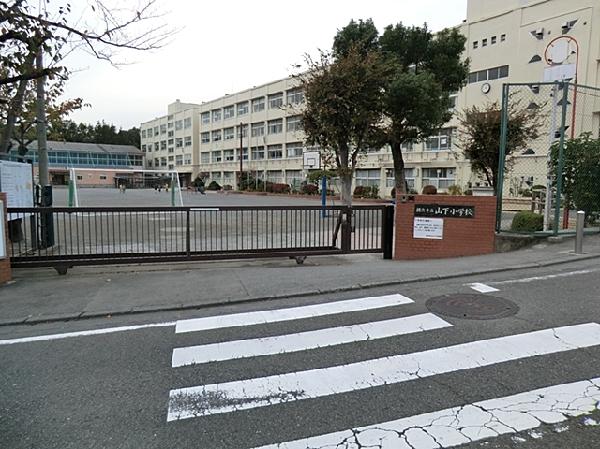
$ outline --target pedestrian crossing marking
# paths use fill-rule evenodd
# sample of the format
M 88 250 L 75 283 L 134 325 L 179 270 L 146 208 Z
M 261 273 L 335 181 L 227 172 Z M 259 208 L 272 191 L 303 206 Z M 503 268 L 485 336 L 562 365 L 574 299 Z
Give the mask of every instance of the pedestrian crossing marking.
M 355 325 L 329 328 L 312 331 L 255 339 L 231 341 L 173 349 L 172 366 L 174 367 L 251 357 L 286 353 L 337 345 L 354 342 L 372 340 L 442 328 L 451 326 L 451 324 L 431 313 L 427 313 L 419 315 Z
M 167 421 L 171 421 L 256 408 L 304 399 L 314 398 L 418 379 L 441 374 L 487 366 L 530 357 L 551 354 L 600 345 L 600 325 L 592 323 L 573 326 L 567 326 L 484 340 L 476 341 L 419 352 L 363 361 L 350 364 L 217 384 L 196 386 L 171 390 L 169 397 L 169 406 Z
M 239 326 L 246 326 L 294 320 L 342 313 L 363 311 L 414 303 L 412 299 L 399 294 L 395 294 L 377 297 L 369 297 L 289 308 L 214 316 L 178 321 L 176 327 L 176 333 L 184 333 Z
M 569 418 L 591 413 L 600 409 L 600 378 L 596 378 L 568 384 L 556 385 L 505 397 L 492 399 L 429 413 L 425 413 L 388 422 L 292 441 L 263 446 L 255 449 L 303 449 L 320 448 L 351 449 L 373 447 L 380 449 L 416 449 L 449 448 L 507 434 L 535 429 L 543 424 L 556 424 L 565 421 Z

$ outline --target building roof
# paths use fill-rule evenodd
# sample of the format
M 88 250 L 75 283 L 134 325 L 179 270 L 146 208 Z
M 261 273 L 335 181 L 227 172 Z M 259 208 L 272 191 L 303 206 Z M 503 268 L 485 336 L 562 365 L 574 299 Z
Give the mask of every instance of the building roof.
M 73 151 L 89 153 L 125 154 L 143 155 L 144 153 L 139 149 L 134 146 L 130 145 L 99 144 L 93 143 L 69 142 L 53 141 L 48 141 L 47 146 L 49 151 Z M 37 150 L 37 142 L 35 141 L 29 145 L 29 149 L 34 151 Z

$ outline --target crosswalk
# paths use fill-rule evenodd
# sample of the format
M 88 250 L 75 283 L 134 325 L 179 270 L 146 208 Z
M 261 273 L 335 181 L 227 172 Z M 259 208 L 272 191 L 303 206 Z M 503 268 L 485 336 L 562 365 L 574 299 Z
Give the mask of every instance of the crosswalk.
M 319 398 L 334 398 L 341 394 L 365 391 L 375 387 L 421 381 L 434 376 L 488 367 L 507 362 L 527 363 L 528 359 L 565 353 L 600 345 L 600 323 L 583 323 L 473 341 L 425 350 L 371 358 L 354 362 L 219 383 L 209 383 L 171 389 L 168 400 L 167 422 L 171 422 L 257 409 Z M 395 420 L 363 427 L 349 426 L 347 430 L 332 429 L 332 434 L 308 435 L 304 439 L 275 441 L 256 449 L 307 449 L 318 448 L 355 449 L 367 447 L 386 449 L 419 449 L 452 447 L 466 443 L 537 428 L 543 424 L 555 424 L 572 417 L 594 411 L 600 402 L 600 377 L 571 383 L 554 385 L 473 403 L 458 404 L 454 407 L 410 416 L 400 416 Z M 401 317 L 278 335 L 174 348 L 172 355 L 172 368 L 279 355 L 328 348 L 343 350 L 354 344 L 409 335 L 430 335 L 443 329 L 451 330 L 454 325 L 431 313 L 421 313 Z M 175 327 L 176 334 L 183 334 L 236 327 L 258 326 L 353 313 L 353 317 L 384 308 L 399 309 L 415 302 L 400 294 L 363 298 L 297 307 L 234 314 L 178 321 Z

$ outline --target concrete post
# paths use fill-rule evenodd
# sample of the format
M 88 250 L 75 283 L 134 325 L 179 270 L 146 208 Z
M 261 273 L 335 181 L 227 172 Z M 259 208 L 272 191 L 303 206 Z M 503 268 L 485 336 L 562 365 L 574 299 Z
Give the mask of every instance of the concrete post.
M 575 249 L 575 254 L 583 254 L 583 237 L 584 233 L 585 213 L 584 211 L 578 211 L 577 214 L 576 230 Z

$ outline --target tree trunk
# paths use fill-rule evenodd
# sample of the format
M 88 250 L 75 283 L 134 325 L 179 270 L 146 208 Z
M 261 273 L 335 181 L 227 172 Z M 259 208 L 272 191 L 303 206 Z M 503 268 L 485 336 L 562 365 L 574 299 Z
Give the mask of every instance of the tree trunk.
M 344 205 L 350 207 L 352 206 L 352 184 L 353 178 L 352 173 L 346 173 L 340 176 L 341 186 L 341 200 Z
M 26 80 L 21 80 L 18 85 L 17 92 L 10 102 L 7 113 L 6 124 L 0 137 L 0 154 L 4 154 L 7 153 L 10 147 L 10 141 L 12 137 L 17 116 L 21 110 L 28 81 Z M 35 53 L 32 52 L 25 63 L 25 66 L 29 68 L 29 70 L 33 70 L 33 62 L 35 58 Z
M 395 186 L 396 192 L 396 196 L 402 194 L 407 194 L 407 188 L 404 170 L 404 162 L 400 143 L 392 143 L 391 146 L 394 164 Z

